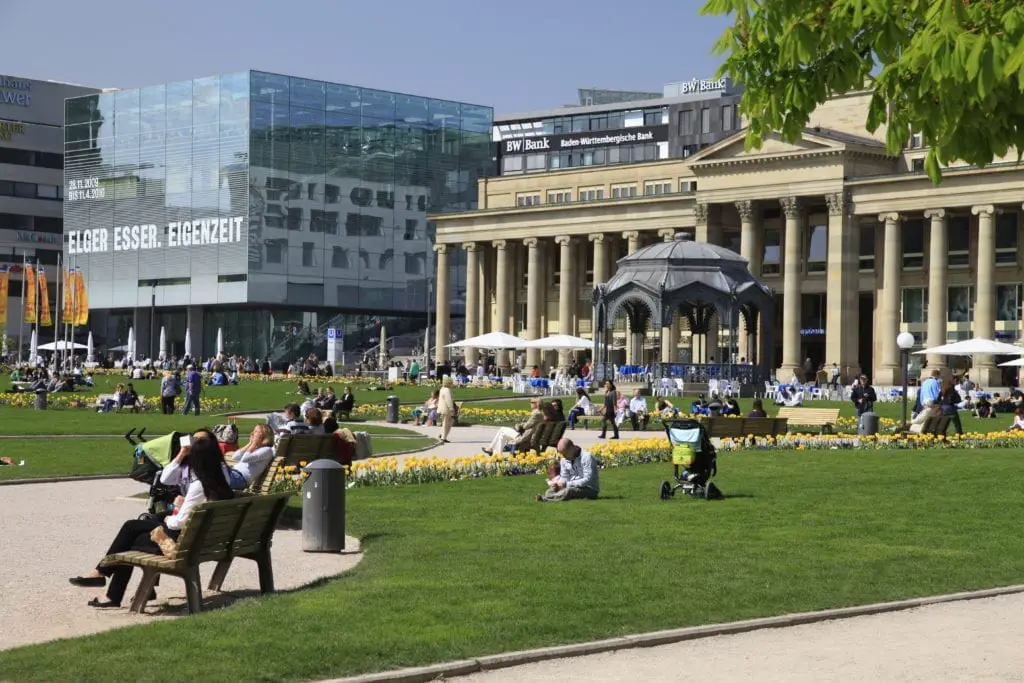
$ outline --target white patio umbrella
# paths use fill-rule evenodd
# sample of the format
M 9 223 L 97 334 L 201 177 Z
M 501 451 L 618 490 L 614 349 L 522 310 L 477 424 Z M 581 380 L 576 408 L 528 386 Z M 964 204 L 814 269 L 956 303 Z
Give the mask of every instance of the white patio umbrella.
M 130 327 L 128 334 L 128 340 L 126 346 L 126 353 L 130 354 L 133 362 L 135 358 L 135 341 L 134 328 Z
M 191 337 L 190 328 L 186 329 L 184 344 L 184 355 L 190 357 L 192 356 L 191 341 Z
M 36 360 L 38 356 L 38 350 L 37 333 L 35 329 L 33 329 L 31 334 L 30 343 L 30 349 L 29 353 L 30 359 L 30 363 L 35 364 Z
M 223 333 L 222 328 L 218 328 L 216 343 L 216 351 L 217 355 L 222 354 L 224 350 Z
M 593 349 L 594 341 L 587 339 L 570 335 L 553 335 L 545 338 L 525 342 L 523 348 L 530 348 L 546 350 L 588 350 Z
M 58 340 L 58 341 L 45 344 L 38 346 L 38 350 L 45 351 L 63 351 L 84 349 L 88 348 L 86 346 L 78 343 L 70 342 L 63 340 Z
M 165 330 L 165 326 L 161 326 L 159 341 L 159 354 L 158 358 L 161 360 L 165 359 L 167 355 L 167 342 Z
M 95 353 L 93 335 L 91 330 L 88 335 L 87 344 L 87 355 L 86 362 L 94 362 L 94 355 Z
M 451 348 L 503 349 L 516 349 L 523 348 L 527 341 L 517 337 L 506 333 L 498 332 L 493 332 L 473 337 L 447 345 Z
M 951 343 L 914 352 L 915 355 L 931 354 L 936 355 L 959 356 L 992 355 L 1005 355 L 1024 356 L 1024 347 L 1017 346 L 984 338 L 974 338 L 967 340 Z
M 999 367 L 1024 367 L 1024 356 L 1004 363 L 999 364 Z

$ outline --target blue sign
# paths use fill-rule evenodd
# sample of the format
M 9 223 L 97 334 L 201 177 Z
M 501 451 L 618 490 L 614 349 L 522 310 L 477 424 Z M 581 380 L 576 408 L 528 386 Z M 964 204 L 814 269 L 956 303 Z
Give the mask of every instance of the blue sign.
M 336 337 L 336 330 L 330 327 L 327 331 L 327 338 L 330 339 L 335 339 Z

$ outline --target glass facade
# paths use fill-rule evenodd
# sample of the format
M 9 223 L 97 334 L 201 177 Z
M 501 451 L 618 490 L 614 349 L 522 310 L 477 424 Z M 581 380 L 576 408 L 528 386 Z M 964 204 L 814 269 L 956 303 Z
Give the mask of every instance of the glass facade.
M 205 306 L 204 342 L 220 326 L 248 340 L 240 353 L 258 353 L 294 327 L 294 319 L 317 337 L 326 323 L 339 327 L 364 315 L 424 318 L 433 266 L 433 226 L 427 222 L 428 213 L 477 208 L 477 178 L 491 174 L 492 108 L 253 71 L 66 100 L 65 216 L 68 263 L 85 271 L 91 307 L 98 310 L 149 308 L 154 300 L 161 316 L 166 308 Z M 455 261 L 450 276 L 456 285 L 464 279 L 464 263 Z M 226 304 L 258 311 L 228 313 L 208 307 Z

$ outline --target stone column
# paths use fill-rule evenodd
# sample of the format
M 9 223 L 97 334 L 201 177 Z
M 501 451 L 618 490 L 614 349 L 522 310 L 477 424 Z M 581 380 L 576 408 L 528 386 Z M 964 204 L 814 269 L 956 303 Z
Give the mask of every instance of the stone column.
M 842 377 L 848 380 L 860 374 L 860 365 L 856 353 L 856 338 L 852 331 L 858 326 L 858 293 L 857 278 L 859 263 L 857 247 L 854 243 L 854 231 L 844 192 L 825 195 L 830 217 L 827 230 L 827 279 L 826 356 L 823 361 L 828 369 L 832 363 L 838 363 Z
M 902 383 L 902 374 L 896 338 L 899 332 L 901 292 L 902 246 L 900 230 L 901 217 L 897 212 L 879 214 L 879 220 L 884 223 L 883 244 L 883 265 L 879 312 L 880 357 L 874 372 L 873 384 L 881 386 L 894 386 Z
M 606 282 L 608 278 L 607 243 L 606 236 L 602 233 L 588 235 L 590 240 L 593 244 L 593 282 L 595 286 Z M 612 337 L 609 331 L 615 321 L 606 321 L 606 331 L 597 342 L 604 344 Z M 591 324 L 592 336 L 597 335 L 596 324 L 597 321 L 592 319 Z M 593 317 L 593 309 L 591 314 Z
M 542 257 L 538 238 L 527 238 L 522 241 L 528 250 L 527 261 L 527 305 L 526 338 L 531 341 L 540 338 L 541 306 L 543 302 L 542 263 Z M 540 353 L 538 349 L 527 349 L 527 363 L 528 369 L 540 364 Z
M 681 328 L 680 319 L 678 311 L 674 311 L 671 323 L 669 327 L 669 353 L 666 361 L 665 354 L 664 340 L 663 345 L 662 362 L 676 362 L 678 358 L 678 350 L 681 334 Z M 658 235 L 666 242 L 670 242 L 674 241 L 677 230 L 671 228 L 659 230 Z
M 506 240 L 496 240 L 491 243 L 495 250 L 496 266 L 495 288 L 496 310 L 495 331 L 514 334 L 513 330 L 509 329 L 509 321 L 510 313 L 513 303 L 513 294 L 514 290 L 510 288 L 509 263 L 509 255 Z M 496 358 L 503 370 L 507 370 L 510 366 L 508 353 L 499 351 Z
M 465 333 L 467 338 L 479 335 L 480 268 L 479 263 L 480 254 L 477 243 L 470 242 L 463 245 L 467 256 L 466 296 L 465 307 Z M 465 351 L 465 360 L 467 365 L 476 363 L 478 359 L 478 349 L 468 347 Z
M 449 277 L 449 247 L 445 244 L 438 244 L 433 247 L 436 254 L 436 302 L 435 357 L 438 362 L 447 361 L 450 357 L 447 346 L 450 342 L 450 301 L 451 297 Z
M 753 264 L 760 259 L 756 258 L 757 242 L 757 234 L 759 227 L 759 208 L 755 202 L 750 200 L 736 201 L 735 206 L 740 218 L 741 227 L 740 244 L 740 255 L 747 259 L 750 271 L 756 278 L 760 278 L 759 267 L 756 271 Z M 737 347 L 739 357 L 749 360 L 755 355 L 754 350 L 751 346 L 751 335 L 741 314 L 737 328 L 739 336 Z
M 492 310 L 490 305 L 491 279 L 493 271 L 493 258 L 490 254 L 487 243 L 477 243 L 480 254 L 478 258 L 479 268 L 479 311 L 478 334 L 485 334 L 492 331 Z
M 575 279 L 575 262 L 573 256 L 573 239 L 569 236 L 557 236 L 554 241 L 560 246 L 560 274 L 559 297 L 559 334 L 566 335 L 573 335 L 573 320 L 576 294 Z M 570 356 L 571 352 L 563 350 L 559 352 L 559 362 L 562 368 L 567 368 L 570 364 Z
M 638 346 L 638 337 L 643 333 L 632 330 L 630 323 L 627 317 L 626 330 L 626 359 L 628 364 L 635 364 L 642 363 L 642 357 L 643 345 L 641 341 Z M 626 231 L 622 233 L 622 238 L 627 242 L 627 255 L 634 253 L 638 249 L 639 243 L 639 231 Z
M 716 218 L 713 206 L 705 203 L 697 203 L 694 209 L 696 223 L 695 236 L 695 241 L 713 244 L 721 244 L 721 227 Z M 703 343 L 697 343 L 701 348 L 700 356 L 694 362 L 707 363 L 713 355 L 717 363 L 724 360 L 719 357 L 718 346 L 719 321 L 717 314 L 713 314 L 710 320 L 707 331 L 704 335 Z
M 995 339 L 995 207 L 991 205 L 973 206 L 972 213 L 978 217 L 977 268 L 976 300 L 974 310 L 973 332 L 975 337 Z M 970 374 L 976 383 L 987 389 L 1001 384 L 1001 372 L 994 364 L 994 358 L 990 356 L 977 356 Z
M 783 294 L 782 351 L 782 362 L 776 376 L 780 382 L 787 382 L 795 375 L 802 380 L 802 366 L 800 333 L 801 295 L 801 262 L 802 226 L 804 219 L 803 209 L 799 198 L 791 196 L 779 199 L 785 216 Z
M 675 353 L 675 347 L 677 344 L 677 338 L 672 337 L 672 326 L 662 326 L 660 330 L 661 351 L 660 358 L 661 363 L 669 363 L 673 362 Z
M 945 209 L 933 209 L 924 212 L 925 219 L 930 219 L 930 240 L 928 274 L 928 294 L 927 347 L 933 347 L 945 344 L 947 340 L 948 318 L 948 284 L 947 280 L 948 266 L 948 216 Z M 926 358 L 927 366 L 926 374 L 930 374 L 932 369 L 946 370 L 946 357 L 941 355 L 928 354 Z

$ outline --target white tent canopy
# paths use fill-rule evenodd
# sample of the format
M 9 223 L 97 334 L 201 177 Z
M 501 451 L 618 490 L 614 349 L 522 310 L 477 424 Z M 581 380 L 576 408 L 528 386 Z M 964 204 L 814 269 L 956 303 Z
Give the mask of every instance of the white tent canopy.
M 63 351 L 72 350 L 87 349 L 87 346 L 77 343 L 70 343 L 63 340 L 49 343 L 38 346 L 38 350 L 45 351 L 53 351 L 58 350 Z
M 525 342 L 523 348 L 528 348 L 547 350 L 592 350 L 595 343 L 591 340 L 570 335 L 553 335 L 545 338 Z
M 447 345 L 451 348 L 501 349 L 515 349 L 524 348 L 526 341 L 518 337 L 500 332 L 492 332 L 486 334 L 470 338 Z
M 1024 347 L 1017 346 L 984 338 L 974 338 L 967 340 L 951 343 L 914 352 L 917 355 L 929 354 L 934 355 L 957 356 L 993 355 L 1005 355 L 1024 356 Z

